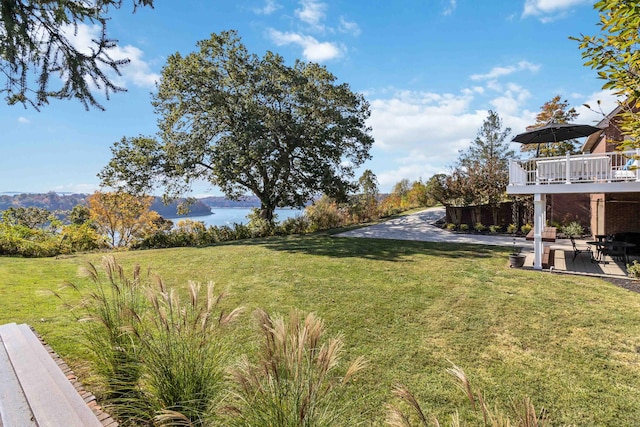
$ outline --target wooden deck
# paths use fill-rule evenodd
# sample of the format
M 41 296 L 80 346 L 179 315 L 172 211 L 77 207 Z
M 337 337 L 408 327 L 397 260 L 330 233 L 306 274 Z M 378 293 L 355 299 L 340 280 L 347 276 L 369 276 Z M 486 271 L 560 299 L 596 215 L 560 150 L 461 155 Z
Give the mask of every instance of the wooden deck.
M 28 325 L 11 323 L 0 326 L 0 427 L 42 427 L 46 426 L 57 427 L 114 427 L 118 424 L 97 405 L 94 396 L 84 390 L 73 373 L 48 345 L 42 341 Z

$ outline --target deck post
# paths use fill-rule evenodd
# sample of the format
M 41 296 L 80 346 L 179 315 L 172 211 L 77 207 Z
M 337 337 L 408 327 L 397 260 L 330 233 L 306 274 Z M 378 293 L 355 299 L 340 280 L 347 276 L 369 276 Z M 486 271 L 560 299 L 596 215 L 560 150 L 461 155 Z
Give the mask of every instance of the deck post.
M 542 270 L 542 260 L 544 249 L 542 235 L 546 221 L 546 194 L 535 193 L 534 196 L 534 262 L 533 267 L 538 270 Z

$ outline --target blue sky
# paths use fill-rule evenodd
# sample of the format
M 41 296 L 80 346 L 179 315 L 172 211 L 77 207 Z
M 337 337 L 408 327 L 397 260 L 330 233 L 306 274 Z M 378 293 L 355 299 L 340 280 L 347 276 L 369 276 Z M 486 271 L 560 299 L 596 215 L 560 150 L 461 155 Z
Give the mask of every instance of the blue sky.
M 86 110 L 76 101 L 53 101 L 39 112 L 29 108 L 0 104 L 0 148 L 0 192 L 92 192 L 99 188 L 98 172 L 109 161 L 111 144 L 125 136 L 154 135 L 157 119 L 150 104 L 150 94 L 168 56 L 176 52 L 186 54 L 195 50 L 197 41 L 208 38 L 211 33 L 235 28 L 248 50 L 261 56 L 268 50 L 279 53 L 291 64 L 296 58 L 322 63 L 341 81 L 349 84 L 352 90 L 363 93 L 372 106 L 370 123 L 376 141 L 371 152 L 373 159 L 363 165 L 377 175 L 383 193 L 403 178 L 428 180 L 434 173 L 447 172 L 458 156 L 458 151 L 469 146 L 490 109 L 496 111 L 515 136 L 533 123 L 542 104 L 559 94 L 581 113 L 578 122 L 593 123 L 599 117 L 581 106 L 601 100 L 605 113 L 614 107 L 615 99 L 602 89 L 594 71 L 585 67 L 576 43 L 567 37 L 597 33 L 598 15 L 591 0 L 414 0 L 391 1 L 332 0 L 155 0 L 155 9 L 143 8 L 132 14 L 131 2 L 124 0 L 122 9 L 110 14 L 109 35 L 120 41 L 111 56 L 131 58 L 118 80 L 129 92 L 112 95 L 110 101 L 100 97 L 107 110 Z M 219 195 L 220 191 L 205 184 L 194 186 L 194 195 Z M 78 31 L 79 46 L 97 29 L 82 25 Z

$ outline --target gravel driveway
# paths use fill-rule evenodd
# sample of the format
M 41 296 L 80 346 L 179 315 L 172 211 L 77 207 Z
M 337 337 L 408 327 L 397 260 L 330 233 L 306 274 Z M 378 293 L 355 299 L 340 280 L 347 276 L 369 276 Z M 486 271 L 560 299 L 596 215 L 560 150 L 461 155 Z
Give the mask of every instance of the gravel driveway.
M 408 240 L 438 242 L 509 246 L 513 244 L 512 236 L 481 234 L 471 234 L 457 233 L 442 229 L 432 224 L 445 216 L 445 209 L 441 207 L 437 207 L 393 219 L 377 224 L 334 235 L 338 237 L 351 237 Z M 517 237 L 516 242 L 519 247 L 532 248 L 533 244 L 522 237 Z

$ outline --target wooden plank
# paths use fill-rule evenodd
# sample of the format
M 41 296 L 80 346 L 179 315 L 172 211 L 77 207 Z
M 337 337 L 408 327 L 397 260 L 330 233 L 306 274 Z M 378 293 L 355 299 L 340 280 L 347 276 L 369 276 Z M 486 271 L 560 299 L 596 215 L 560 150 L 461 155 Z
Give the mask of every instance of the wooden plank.
M 557 237 L 557 231 L 556 227 L 546 227 L 543 229 L 542 236 L 542 241 L 545 242 L 555 242 Z M 526 236 L 526 240 L 531 241 L 535 240 L 534 239 L 534 229 L 530 230 Z
M 545 247 L 542 259 L 542 268 L 545 269 L 549 269 L 549 268 L 554 266 L 555 262 L 555 250 L 547 246 L 548 247 Z
M 4 343 L 0 337 L 0 426 L 13 426 L 38 427 L 33 419 L 31 410 L 17 377 L 5 348 Z M 0 325 L 0 330 L 4 327 Z
M 37 423 L 41 427 L 49 426 L 54 427 L 64 426 L 73 427 L 81 427 L 90 426 L 101 427 L 101 424 L 85 403 L 31 330 L 27 325 L 20 325 L 10 324 L 0 330 L 1 338 L 4 342 L 9 357 Z

